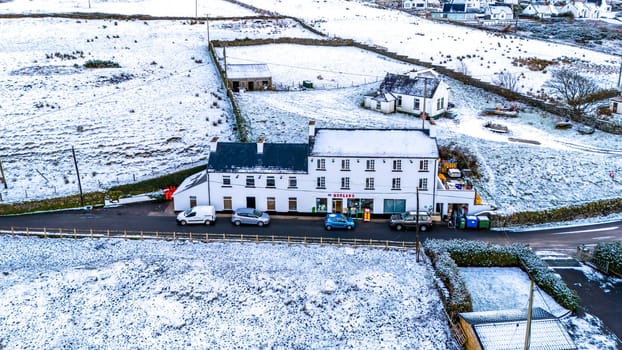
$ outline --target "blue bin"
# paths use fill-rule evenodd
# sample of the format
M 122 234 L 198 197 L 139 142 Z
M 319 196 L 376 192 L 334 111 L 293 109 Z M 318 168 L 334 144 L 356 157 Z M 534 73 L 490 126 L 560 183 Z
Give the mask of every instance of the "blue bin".
M 466 219 L 466 227 L 468 228 L 472 228 L 477 229 L 478 227 L 478 220 L 476 216 L 467 216 Z

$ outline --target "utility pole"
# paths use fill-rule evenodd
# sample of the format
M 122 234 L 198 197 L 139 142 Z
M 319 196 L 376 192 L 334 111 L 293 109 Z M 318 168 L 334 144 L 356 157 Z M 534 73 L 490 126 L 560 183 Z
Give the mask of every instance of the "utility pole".
M 425 128 L 426 110 L 426 104 L 427 86 L 427 80 L 424 76 L 423 78 L 424 79 L 423 106 L 423 110 L 421 118 L 422 120 L 422 130 L 426 129 Z
M 195 18 L 198 18 L 198 0 L 195 0 Z
M 84 206 L 84 199 L 83 194 L 80 177 L 78 166 L 75 153 L 74 147 L 72 145 L 72 151 L 73 159 L 76 171 L 78 183 L 79 190 L 80 194 L 81 206 L 85 207 Z
M 526 329 L 524 348 L 525 350 L 529 350 L 530 344 L 531 328 L 532 316 L 533 300 L 533 296 L 534 282 L 530 275 L 530 289 L 529 296 L 528 311 Z
M 621 60 L 620 66 L 618 80 L 617 87 L 620 88 L 622 73 L 622 62 Z
M 0 160 L 0 179 L 1 179 L 5 189 L 8 189 L 7 182 L 4 173 L 2 165 L 2 163 Z
M 417 187 L 416 190 L 416 241 L 416 261 L 418 264 L 419 260 L 419 218 L 420 220 L 419 213 L 419 187 Z

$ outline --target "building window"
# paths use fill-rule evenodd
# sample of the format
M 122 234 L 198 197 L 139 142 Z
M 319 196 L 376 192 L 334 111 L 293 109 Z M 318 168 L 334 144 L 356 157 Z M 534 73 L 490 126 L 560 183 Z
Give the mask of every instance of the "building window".
M 288 188 L 297 188 L 297 178 L 293 176 L 291 176 L 289 177 Z
M 384 203 L 384 213 L 401 213 L 406 211 L 406 200 L 402 199 L 385 199 L 383 205 Z
M 288 200 L 288 210 L 291 211 L 297 211 L 297 198 L 295 197 L 289 197 Z
M 349 177 L 342 177 L 341 180 L 341 189 L 348 190 L 346 189 L 350 189 L 350 184 Z
M 401 160 L 393 160 L 393 166 L 392 170 L 395 172 L 399 172 L 402 171 L 401 162 Z
M 325 159 L 317 159 L 316 166 L 317 164 L 316 170 L 322 170 L 322 171 L 326 170 L 325 165 Z
M 374 190 L 374 178 L 366 178 L 365 186 L 365 190 Z
M 316 211 L 319 212 L 326 212 L 327 210 L 327 199 L 325 198 L 316 198 Z
M 443 109 L 444 107 L 444 97 L 440 97 L 442 98 L 437 99 L 437 104 L 436 109 L 439 110 Z
M 196 196 L 190 196 L 189 198 L 190 202 L 190 206 L 191 208 L 197 205 L 197 200 Z
M 376 109 L 380 110 L 381 108 L 381 102 L 377 101 L 376 104 Z
M 427 178 L 420 178 L 419 181 L 419 190 L 427 191 Z
M 325 189 L 325 177 L 321 176 L 323 177 L 317 177 L 316 188 L 319 189 Z
M 255 187 L 255 180 L 253 176 L 247 176 L 246 179 L 246 187 Z
M 402 97 L 403 96 L 399 95 L 397 97 L 397 106 L 400 107 L 402 106 Z
M 276 209 L 275 197 L 267 197 L 266 209 L 270 211 L 275 211 Z
M 224 196 L 226 197 L 223 197 L 223 209 L 226 210 L 231 210 L 232 208 L 232 197 L 228 196 Z
M 267 176 L 266 179 L 266 187 L 269 188 L 275 188 L 275 177 L 273 176 Z
M 420 103 L 419 99 L 415 99 L 414 102 L 414 108 L 415 112 L 416 110 L 420 110 Z
M 341 170 L 344 171 L 349 171 L 350 169 L 350 160 L 348 159 L 345 159 L 341 160 Z
M 367 160 L 366 163 L 366 171 L 375 171 L 375 160 Z
M 420 166 L 419 171 L 421 171 L 425 172 L 429 171 L 429 161 L 427 160 L 420 160 Z
M 393 178 L 392 181 L 392 185 L 391 189 L 394 190 L 400 190 L 401 188 L 401 178 Z
M 231 177 L 227 175 L 226 175 L 222 177 L 222 186 L 225 187 L 231 187 Z

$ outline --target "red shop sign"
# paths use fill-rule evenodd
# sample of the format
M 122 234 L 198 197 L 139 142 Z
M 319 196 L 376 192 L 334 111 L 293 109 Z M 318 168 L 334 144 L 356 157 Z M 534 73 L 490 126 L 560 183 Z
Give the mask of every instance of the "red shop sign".
M 333 196 L 331 197 L 336 198 L 354 198 L 355 196 L 354 194 L 348 193 L 335 193 L 331 195 Z

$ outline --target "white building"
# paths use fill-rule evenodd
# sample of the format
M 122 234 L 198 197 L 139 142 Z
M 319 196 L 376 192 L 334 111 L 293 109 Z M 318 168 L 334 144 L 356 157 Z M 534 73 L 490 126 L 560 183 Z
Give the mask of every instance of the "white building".
M 428 116 L 433 117 L 440 116 L 446 112 L 449 101 L 449 87 L 440 77 L 438 73 L 431 69 L 428 69 L 416 72 L 411 72 L 407 75 L 387 73 L 378 90 L 368 95 L 364 96 L 364 107 L 387 113 L 401 112 L 418 115 L 424 113 Z
M 359 215 L 366 208 L 373 214 L 385 214 L 417 209 L 417 193 L 419 198 L 419 209 L 432 211 L 444 216 L 450 206 L 473 209 L 475 198 L 475 191 L 471 189 L 449 189 L 438 177 L 439 152 L 432 129 L 316 129 L 313 120 L 309 125 L 309 142 L 304 144 L 265 143 L 261 138 L 257 143 L 219 142 L 217 138 L 212 139 L 207 169 L 184 180 L 174 194 L 174 207 L 177 212 L 195 205 L 214 205 L 217 211 L 228 211 L 240 207 L 251 207 L 270 212 L 318 213 L 327 212 L 342 212 L 355 209 Z

